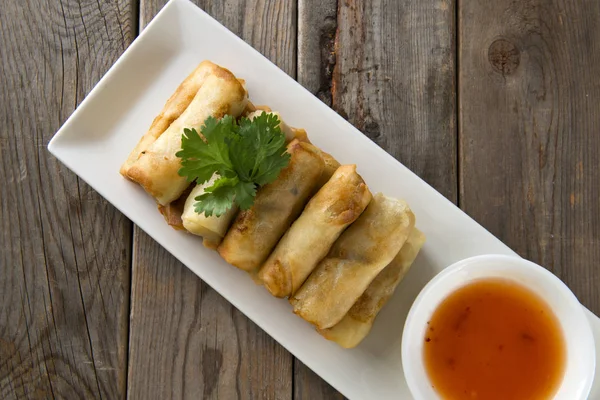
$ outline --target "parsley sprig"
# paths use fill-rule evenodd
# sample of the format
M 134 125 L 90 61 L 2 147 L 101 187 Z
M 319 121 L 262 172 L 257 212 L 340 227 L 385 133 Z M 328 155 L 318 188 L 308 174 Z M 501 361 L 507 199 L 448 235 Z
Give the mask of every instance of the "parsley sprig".
M 288 165 L 290 156 L 286 151 L 285 136 L 280 130 L 277 115 L 263 113 L 252 120 L 240 117 L 239 123 L 229 114 L 218 120 L 209 116 L 200 129 L 201 135 L 194 129 L 185 129 L 182 138 L 182 149 L 175 154 L 181 159 L 182 166 L 178 172 L 180 176 L 185 177 L 189 183 L 205 184 L 216 173 L 218 177 L 211 186 L 206 188 L 203 194 L 195 198 L 194 210 L 200 214 L 221 216 L 236 204 L 242 209 L 247 209 L 252 206 L 258 187 L 274 181 L 282 169 Z

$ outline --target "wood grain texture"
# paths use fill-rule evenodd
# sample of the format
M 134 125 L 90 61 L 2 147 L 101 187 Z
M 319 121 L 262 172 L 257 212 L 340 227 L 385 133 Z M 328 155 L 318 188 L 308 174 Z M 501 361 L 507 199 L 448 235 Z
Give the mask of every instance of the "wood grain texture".
M 596 67 L 600 61 L 600 3 L 593 0 L 577 1 L 502 0 L 491 2 L 462 2 L 459 16 L 460 70 L 460 195 L 462 208 L 521 255 L 547 267 L 569 285 L 583 303 L 596 313 L 600 312 L 600 270 L 597 265 L 600 254 L 600 159 L 597 155 L 600 151 L 600 83 Z
M 600 159 L 600 81 L 594 72 L 600 56 L 600 4 L 593 0 L 501 0 L 494 2 L 459 2 L 459 126 L 456 134 L 455 2 L 451 0 L 393 1 L 323 0 L 205 0 L 196 3 L 269 58 L 452 201 L 458 200 L 467 212 L 523 256 L 543 264 L 565 281 L 594 313 L 600 313 L 600 271 L 595 264 L 600 255 Z M 164 4 L 165 0 L 61 0 L 2 1 L 0 21 L 0 180 L 4 190 L 0 193 L 0 398 L 121 398 L 127 393 L 133 398 L 209 398 L 330 399 L 343 397 L 309 370 L 148 237 L 135 227 L 128 379 L 127 362 L 131 223 L 47 153 L 45 146 L 52 135 L 137 34 L 137 24 L 145 25 Z
M 245 399 L 283 399 L 291 397 L 291 360 L 285 350 L 214 291 L 143 232 L 137 231 L 135 245 L 131 311 L 130 362 L 128 392 L 130 399 Z
M 335 47 L 338 25 L 338 4 L 337 0 L 316 1 L 312 0 L 298 0 L 298 62 L 297 81 L 330 107 L 332 103 L 332 77 L 337 58 Z M 344 399 L 342 395 L 297 359 L 294 358 L 294 386 L 293 398 L 309 400 L 328 399 Z
M 11 0 L 2 2 L 0 17 L 0 180 L 2 187 L 0 198 L 0 398 L 124 398 L 126 370 L 131 223 L 46 151 L 46 145 L 54 133 L 133 39 L 135 32 L 134 7 L 130 1 L 32 1 Z
M 291 399 L 292 389 L 292 356 L 259 328 L 136 227 L 134 233 L 134 257 L 132 281 L 132 300 L 128 392 L 132 399 L 195 398 L 212 399 Z M 295 77 L 296 65 L 296 3 L 290 1 L 206 1 L 197 3 L 207 12 L 264 54 L 290 75 Z M 144 0 L 140 4 L 141 26 L 145 26 L 165 2 Z
M 457 158 L 456 139 L 455 40 L 455 10 L 453 0 L 393 1 L 378 0 L 369 2 L 355 1 L 328 1 L 299 0 L 298 80 L 302 84 L 392 155 L 406 165 L 452 201 L 456 201 L 457 193 L 456 162 Z M 297 360 L 295 364 L 295 399 L 326 399 L 343 397 Z
M 296 78 L 297 5 L 296 0 L 193 0 L 193 2 L 226 27 L 260 52 L 285 72 L 292 77 Z M 145 26 L 158 12 L 167 1 L 163 0 L 140 0 L 140 18 L 141 26 Z
M 456 171 L 455 58 L 454 2 L 450 0 L 394 1 L 380 0 L 365 2 L 356 0 L 338 2 L 337 36 L 334 45 L 336 60 L 332 80 L 332 107 L 375 142 L 452 201 L 457 197 Z
M 332 95 L 331 91 L 333 71 L 336 61 L 335 43 L 337 31 L 337 15 L 338 9 L 337 0 L 325 0 L 321 1 L 307 0 L 299 0 L 298 5 L 298 62 L 297 81 L 331 107 Z
M 309 90 L 330 107 L 332 100 L 332 76 L 336 61 L 336 55 L 334 46 L 337 33 L 337 0 L 314 1 L 310 0 L 298 0 L 298 50 L 297 81 Z M 310 400 L 327 399 L 343 399 L 344 397 L 300 361 L 294 358 L 294 386 L 293 398 Z

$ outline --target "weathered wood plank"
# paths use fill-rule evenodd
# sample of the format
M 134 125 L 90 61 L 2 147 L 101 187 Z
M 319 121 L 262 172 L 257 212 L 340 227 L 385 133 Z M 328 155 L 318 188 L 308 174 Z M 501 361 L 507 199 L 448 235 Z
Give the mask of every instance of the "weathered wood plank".
M 337 0 L 314 1 L 310 0 L 298 0 L 298 46 L 297 81 L 330 107 L 332 103 L 332 77 L 337 58 L 336 55 L 335 44 L 338 26 L 338 4 Z M 310 400 L 327 399 L 343 399 L 343 396 L 297 359 L 294 358 L 294 389 L 293 398 Z
M 298 77 L 300 82 L 382 147 L 454 202 L 457 198 L 455 91 L 455 55 L 454 0 L 405 1 L 397 2 L 381 0 L 368 2 L 356 1 L 325 1 L 299 0 L 299 32 Z M 295 398 L 302 399 L 332 398 L 338 394 L 304 366 L 296 360 L 295 367 Z
M 119 398 L 125 396 L 126 374 L 131 223 L 47 152 L 46 145 L 54 133 L 134 38 L 136 26 L 132 1 L 32 1 L 10 0 L 2 2 L 0 14 L 0 178 L 2 189 L 0 196 L 0 398 Z
M 292 77 L 296 77 L 296 37 L 297 31 L 296 0 L 232 0 L 224 1 L 202 0 L 192 0 L 196 4 L 229 29 L 259 51 Z M 168 1 L 164 0 L 141 0 L 140 7 L 140 16 L 141 26 L 145 26 L 162 7 Z
M 291 396 L 291 359 L 287 352 L 213 290 L 204 283 L 143 232 L 136 231 L 132 293 L 131 341 L 128 392 L 131 399 L 162 399 L 167 398 L 222 399 L 245 398 L 285 399 Z
M 290 354 L 192 273 L 136 227 L 134 233 L 134 257 L 132 281 L 132 299 L 131 334 L 128 393 L 133 399 L 166 398 L 211 398 L 286 399 L 292 396 L 292 358 Z M 252 45 L 292 76 L 296 74 L 296 2 L 258 1 L 197 2 L 202 8 Z M 143 0 L 140 5 L 141 25 L 147 24 L 163 5 L 165 1 Z
M 371 2 L 347 1 L 338 3 L 338 33 L 335 44 L 337 60 L 333 71 L 332 90 L 332 107 L 383 148 L 452 201 L 456 200 L 457 193 L 456 176 L 455 65 L 454 1 L 450 0 L 405 1 L 395 2 L 380 0 Z
M 314 1 L 310 0 L 300 0 L 298 4 L 298 62 L 297 81 L 331 107 L 332 95 L 332 78 L 336 60 L 335 42 L 337 31 L 337 19 L 338 7 L 337 0 Z
M 573 2 L 532 0 L 520 1 L 499 0 L 492 2 L 461 2 L 459 25 L 460 61 L 460 195 L 462 208 L 521 255 L 549 268 L 569 285 L 583 303 L 596 313 L 600 312 L 600 269 L 596 266 L 600 255 L 600 209 L 598 200 L 600 188 L 600 115 L 600 82 L 596 70 L 600 57 L 600 3 L 593 0 Z

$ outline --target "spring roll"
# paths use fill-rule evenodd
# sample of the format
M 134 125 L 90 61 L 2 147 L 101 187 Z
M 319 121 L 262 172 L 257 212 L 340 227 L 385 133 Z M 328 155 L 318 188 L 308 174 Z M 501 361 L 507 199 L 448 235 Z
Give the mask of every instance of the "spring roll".
M 319 188 L 326 184 L 340 166 L 340 164 L 333 156 L 321 150 L 321 156 L 324 162 L 325 166 L 322 174 L 319 180 Z
M 178 229 L 185 229 L 192 233 L 203 237 L 203 244 L 207 247 L 215 250 L 222 240 L 238 210 L 238 207 L 233 207 L 225 214 L 219 217 L 212 216 L 208 217 L 195 213 L 193 205 L 195 200 L 190 200 L 204 193 L 205 188 L 211 186 L 216 178 L 216 174 L 209 183 L 202 185 L 197 185 L 191 192 L 188 199 L 182 207 L 183 213 L 180 219 L 182 221 L 181 228 L 174 226 Z M 332 156 L 313 146 L 312 149 L 318 151 L 324 163 L 324 168 L 322 173 L 316 184 L 311 196 L 329 180 L 335 171 L 340 165 Z M 294 132 L 296 139 L 300 141 L 308 141 L 304 130 L 298 130 L 295 128 L 291 128 Z M 175 221 L 176 217 L 172 214 L 168 216 Z
M 217 217 L 215 216 L 207 217 L 203 214 L 199 214 L 195 212 L 194 207 L 196 197 L 204 193 L 205 188 L 210 187 L 214 181 L 218 176 L 214 175 L 209 182 L 202 185 L 196 185 L 189 196 L 185 204 L 182 217 L 183 227 L 192 233 L 203 237 L 203 242 L 204 246 L 215 250 L 221 242 L 238 210 L 238 207 L 233 207 L 224 215 Z M 286 136 L 286 141 L 291 142 L 288 139 L 297 137 L 301 141 L 308 141 L 304 129 L 300 133 L 294 128 L 289 128 L 281 118 L 278 113 L 273 113 L 278 116 L 280 122 L 279 127 Z M 249 101 L 244 112 L 249 119 L 253 119 L 265 112 L 271 113 L 271 110 L 265 106 L 255 106 Z M 324 153 L 318 149 L 311 146 L 312 151 L 318 151 L 325 161 Z M 322 178 L 326 171 L 323 171 L 318 183 L 322 182 Z M 327 160 L 327 164 L 331 164 L 331 160 Z M 290 130 L 291 134 L 285 133 Z
M 180 159 L 175 155 L 181 148 L 181 138 L 184 128 L 199 128 L 209 116 L 220 118 L 227 114 L 238 117 L 247 105 L 247 93 L 243 86 L 230 71 L 211 63 L 206 63 L 206 68 L 210 69 L 201 83 L 194 97 L 185 110 L 161 133 L 151 143 L 147 143 L 137 158 L 126 170 L 127 177 L 143 186 L 145 190 L 155 198 L 159 204 L 165 205 L 178 198 L 189 185 L 187 179 L 178 175 L 181 164 Z M 146 136 L 142 140 L 150 142 Z
M 121 168 L 120 172 L 123 176 L 128 177 L 128 171 L 138 159 L 143 152 L 147 150 L 150 146 L 174 121 L 178 119 L 187 108 L 194 98 L 199 89 L 213 69 L 215 65 L 208 61 L 204 61 L 182 82 L 171 97 L 167 101 L 160 114 L 154 119 L 148 132 L 142 137 Z
M 340 237 L 334 244 L 326 258 L 322 260 L 299 290 L 290 299 L 294 312 L 320 329 L 330 328 L 341 321 L 353 305 L 364 292 L 378 274 L 392 261 L 406 241 L 415 224 L 415 216 L 404 201 L 387 197 L 380 193 L 375 195 L 365 211 Z
M 334 341 L 344 348 L 352 348 L 357 346 L 369 333 L 378 314 L 388 301 L 403 278 L 413 263 L 425 241 L 425 235 L 416 228 L 413 229 L 406 242 L 398 254 L 389 265 L 384 268 L 371 283 L 365 291 L 340 322 L 328 329 L 319 330 L 319 333 L 329 340 Z
M 201 185 L 196 185 L 192 190 L 188 196 L 184 206 L 181 218 L 183 227 L 189 232 L 203 237 L 203 243 L 206 248 L 216 249 L 224 236 L 231 222 L 237 211 L 237 207 L 232 207 L 224 214 L 218 217 L 214 215 L 207 217 L 203 212 L 202 214 L 196 213 L 194 206 L 195 198 L 204 193 L 205 188 L 212 186 L 218 176 L 216 173 L 209 181 Z
M 367 186 L 361 177 L 357 174 L 355 165 L 345 165 L 338 168 L 331 178 L 309 202 L 300 216 L 282 238 L 259 272 L 259 279 L 274 296 L 281 297 L 289 296 L 297 290 L 322 258 L 325 257 L 330 248 L 346 227 L 356 220 L 365 209 L 370 201 L 372 196 Z
M 288 151 L 291 156 L 288 166 L 283 169 L 275 181 L 260 188 L 257 193 L 254 203 L 251 208 L 240 212 L 218 248 L 220 255 L 229 263 L 248 272 L 254 272 L 260 267 L 286 230 L 301 212 L 313 191 L 323 171 L 324 163 L 318 151 L 312 145 L 294 140 L 288 146 Z

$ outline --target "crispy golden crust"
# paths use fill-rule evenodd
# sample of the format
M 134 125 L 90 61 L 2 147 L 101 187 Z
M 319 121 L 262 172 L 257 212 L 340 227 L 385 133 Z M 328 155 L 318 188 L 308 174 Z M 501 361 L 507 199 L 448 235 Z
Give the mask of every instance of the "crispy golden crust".
M 255 111 L 257 110 L 261 110 L 267 112 L 271 112 L 272 110 L 269 106 L 265 105 L 259 105 L 255 106 Z
M 319 180 L 319 186 L 322 186 L 326 184 L 340 166 L 340 164 L 334 157 L 327 153 L 321 150 L 319 150 L 325 165 L 322 175 Z
M 389 198 L 377 193 L 362 215 L 340 237 L 333 246 L 326 258 L 322 260 L 299 290 L 289 299 L 294 307 L 294 312 L 320 329 L 329 328 L 340 322 L 346 314 L 375 278 L 396 256 L 414 228 L 415 217 L 405 201 Z
M 287 297 L 297 290 L 317 264 L 327 253 L 332 245 L 346 227 L 357 219 L 372 198 L 371 194 L 363 180 L 356 172 L 356 165 L 346 165 L 338 168 L 331 178 L 309 202 L 300 216 L 282 238 L 259 272 L 259 277 L 263 282 L 265 286 L 275 297 Z
M 181 164 L 180 160 L 175 154 L 181 149 L 181 136 L 184 128 L 200 128 L 206 118 L 210 116 L 220 118 L 226 114 L 238 117 L 247 105 L 247 93 L 235 76 L 229 71 L 209 62 L 206 68 L 210 68 L 200 86 L 193 99 L 175 121 L 170 124 L 168 128 L 143 150 L 139 156 L 129 167 L 126 172 L 127 177 L 143 186 L 145 190 L 157 200 L 159 204 L 165 205 L 178 198 L 189 185 L 185 179 L 177 174 Z
M 128 177 L 128 170 L 144 151 L 178 118 L 189 105 L 203 83 L 207 75 L 211 73 L 215 65 L 209 61 L 202 61 L 197 67 L 178 87 L 168 100 L 159 115 L 155 117 L 147 133 L 142 137 L 125 162 L 121 167 L 120 172 L 123 176 Z
M 259 189 L 252 207 L 239 213 L 224 239 L 217 249 L 220 255 L 229 263 L 241 269 L 251 272 L 257 269 L 262 264 L 285 231 L 301 212 L 322 173 L 323 167 L 323 162 L 318 152 L 312 145 L 294 140 L 288 146 L 288 151 L 291 155 L 289 166 L 283 169 L 275 181 Z
M 290 127 L 290 129 L 292 133 L 294 138 L 302 142 L 311 143 L 305 130 L 301 128 L 298 128 Z
M 329 340 L 334 341 L 344 348 L 352 348 L 358 345 L 369 333 L 378 314 L 390 298 L 412 265 L 425 241 L 425 235 L 416 228 L 413 229 L 406 242 L 392 262 L 381 271 L 340 322 L 328 329 L 318 330 L 320 334 Z

